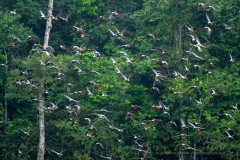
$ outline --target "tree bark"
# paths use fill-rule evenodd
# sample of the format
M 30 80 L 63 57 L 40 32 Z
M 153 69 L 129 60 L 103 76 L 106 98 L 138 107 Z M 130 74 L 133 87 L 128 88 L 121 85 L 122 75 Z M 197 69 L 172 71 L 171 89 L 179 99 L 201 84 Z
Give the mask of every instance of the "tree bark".
M 49 0 L 48 9 L 47 18 L 46 27 L 44 39 L 44 43 L 43 48 L 46 48 L 48 45 L 49 41 L 50 33 L 52 26 L 52 18 L 53 4 L 53 0 Z
M 194 149 L 195 147 L 194 151 L 194 155 L 193 160 L 196 160 L 196 143 L 194 143 Z
M 37 160 L 44 160 L 45 148 L 45 114 L 44 116 L 45 110 L 44 112 L 45 108 L 45 101 L 43 96 L 44 90 L 44 81 L 40 84 L 39 89 L 39 103 L 38 101 L 39 105 L 39 125 L 40 129 L 39 133 L 40 131 L 39 144 L 38 155 Z
M 45 100 L 43 95 L 45 91 L 45 70 L 44 65 L 41 69 L 43 74 L 43 77 L 39 86 L 39 97 L 38 101 L 39 109 L 39 134 L 40 134 L 39 138 L 39 142 L 38 155 L 37 160 L 44 160 L 45 148 Z M 46 48 L 48 45 L 49 41 L 50 33 L 52 26 L 52 18 L 53 4 L 53 0 L 49 0 L 47 18 L 46 23 L 46 27 L 44 39 L 44 43 L 43 48 Z

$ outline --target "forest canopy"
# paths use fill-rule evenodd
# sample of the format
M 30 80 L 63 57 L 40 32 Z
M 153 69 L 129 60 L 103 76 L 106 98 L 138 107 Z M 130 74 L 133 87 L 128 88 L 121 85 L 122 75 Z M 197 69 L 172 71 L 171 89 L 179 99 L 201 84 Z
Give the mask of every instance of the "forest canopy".
M 187 0 L 60 0 L 2 0 L 0 4 L 0 142 L 0 159 L 7 160 L 43 159 L 84 160 L 118 159 L 123 160 L 192 159 L 196 160 L 209 159 L 239 159 L 240 139 L 240 1 L 234 0 L 204 0 L 199 2 Z

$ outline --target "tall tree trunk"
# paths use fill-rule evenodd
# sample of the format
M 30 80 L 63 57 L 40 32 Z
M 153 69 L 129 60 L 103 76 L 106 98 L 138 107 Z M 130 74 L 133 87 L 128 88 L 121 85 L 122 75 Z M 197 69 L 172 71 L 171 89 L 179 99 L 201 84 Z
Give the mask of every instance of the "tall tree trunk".
M 196 160 L 196 143 L 194 143 L 194 149 L 195 147 L 194 151 L 194 155 L 193 160 Z
M 46 48 L 48 45 L 50 34 L 50 33 L 52 26 L 52 18 L 53 4 L 53 0 L 49 0 L 48 9 L 47 18 L 46 27 L 44 39 L 44 43 L 43 48 Z
M 4 86 L 4 122 L 6 127 L 8 120 L 8 106 L 6 94 L 7 92 L 7 80 L 8 76 L 7 78 L 8 72 L 8 57 L 6 49 L 4 47 L 5 56 L 6 60 L 5 61 L 5 70 L 6 78 Z
M 45 91 L 45 69 L 43 65 L 42 69 L 43 77 L 40 84 L 39 89 L 39 97 L 38 101 L 39 107 L 39 125 L 40 131 L 39 142 L 38 155 L 37 160 L 44 160 L 45 148 L 45 100 L 43 95 Z M 47 18 L 46 23 L 46 27 L 44 39 L 44 43 L 43 48 L 46 48 L 48 45 L 49 41 L 50 33 L 52 26 L 52 18 L 53 4 L 53 0 L 49 0 Z
M 182 50 L 182 28 L 183 26 L 180 22 L 179 27 L 179 48 L 181 52 Z
M 37 160 L 44 160 L 45 148 L 45 114 L 44 116 L 45 110 L 44 112 L 45 108 L 45 101 L 43 96 L 44 90 L 44 79 L 43 79 L 39 87 L 39 98 L 38 102 L 39 106 L 39 123 L 40 131 L 39 144 L 38 155 Z

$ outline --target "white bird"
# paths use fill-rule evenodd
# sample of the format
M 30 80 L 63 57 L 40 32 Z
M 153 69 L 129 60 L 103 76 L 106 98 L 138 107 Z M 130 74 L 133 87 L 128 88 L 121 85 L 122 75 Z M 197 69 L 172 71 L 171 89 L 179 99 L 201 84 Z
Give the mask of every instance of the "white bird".
M 156 91 L 157 93 L 161 93 L 160 92 L 159 88 L 158 88 L 154 86 L 149 89 Z
M 98 74 L 96 75 L 101 75 L 101 73 L 97 71 L 93 70 L 89 71 L 92 73 Z
M 224 115 L 229 117 L 230 119 L 235 120 L 233 116 L 231 114 L 227 113 L 224 114 Z
M 95 144 L 99 146 L 103 149 L 104 149 L 104 145 L 103 147 L 102 143 L 97 143 Z
M 170 115 L 169 112 L 165 111 L 164 112 L 163 114 L 169 115 L 168 116 L 170 119 Z
M 106 93 L 101 93 L 101 96 L 105 97 L 108 96 Z
M 232 108 L 234 109 L 238 109 L 238 103 L 234 106 L 235 105 L 231 105 Z
M 178 91 L 174 91 L 173 94 L 183 94 L 185 92 Z
M 86 87 L 88 95 L 91 96 L 94 94 L 88 89 L 90 88 Z
M 201 97 L 199 101 L 195 99 L 194 99 L 197 104 L 198 105 L 202 105 L 203 103 L 202 104 L 202 100 Z
M 183 60 L 188 62 L 190 60 L 188 58 L 189 56 L 185 58 L 180 58 Z
M 235 62 L 235 61 L 231 54 L 229 53 L 230 58 L 230 62 L 233 62 L 231 63 Z
M 134 63 L 127 57 L 124 58 L 126 58 L 126 62 L 130 64 Z
M 112 62 L 114 65 L 118 63 L 111 57 Z
M 18 148 L 18 153 L 21 154 L 23 154 L 23 152 L 19 149 Z
M 124 130 L 125 129 L 120 129 L 115 127 L 115 131 L 116 130 L 120 132 L 123 132 Z
M 207 8 L 210 8 L 216 11 L 216 8 L 212 6 L 208 5 L 210 6 L 207 6 Z
M 66 98 L 71 102 L 79 103 L 79 101 L 75 100 L 70 97 L 66 95 L 63 96 Z
M 152 37 L 155 41 L 155 36 L 152 34 L 147 34 L 148 37 Z
M 57 152 L 51 149 L 50 151 L 58 155 L 58 156 L 62 156 L 63 155 L 62 152 Z
M 134 137 L 132 138 L 136 139 L 139 139 L 139 137 L 135 135 L 133 135 Z
M 168 62 L 166 61 L 162 61 L 162 64 L 166 64 L 164 65 L 168 66 Z
M 132 46 L 129 42 L 129 44 L 125 44 L 118 47 L 122 48 L 132 48 Z
M 232 134 L 231 136 L 230 133 L 226 130 L 225 129 L 226 134 L 227 132 L 228 138 L 233 138 Z
M 81 27 L 73 26 L 77 31 L 78 32 L 82 32 L 82 33 L 86 31 L 82 28 Z
M 187 123 L 190 125 L 195 129 L 203 129 L 205 128 L 195 126 L 193 123 L 189 122 Z
M 190 27 L 186 25 L 187 28 L 190 33 L 193 34 L 195 32 L 192 26 L 190 26 Z
M 89 118 L 84 118 L 88 123 L 88 125 L 91 125 L 91 119 Z
M 81 47 L 77 46 L 73 46 L 73 49 L 76 50 L 81 50 Z
M 42 10 L 40 10 L 41 18 L 46 19 L 47 18 L 44 14 Z
M 52 106 L 50 107 L 54 110 L 58 108 L 57 104 L 55 104 L 51 102 L 50 102 Z
M 149 147 L 147 151 L 139 148 L 135 148 L 133 147 L 131 148 L 140 152 L 144 152 L 145 154 L 146 155 L 149 149 Z
M 17 13 L 16 14 L 16 9 L 12 10 L 9 10 L 12 15 L 16 15 Z
M 8 65 L 4 64 L 0 64 L 0 66 L 6 67 Z
M 122 51 L 117 52 L 119 53 L 123 53 L 125 57 L 129 57 L 129 56 L 126 52 Z
M 47 58 L 50 59 L 51 57 L 50 53 L 47 51 L 42 51 L 42 53 L 46 54 Z
M 119 17 L 120 16 L 120 12 L 118 10 L 114 10 L 116 11 L 111 12 L 111 14 L 108 19 L 113 19 L 115 17 Z
M 23 133 L 29 136 L 30 136 L 30 129 L 29 131 L 25 131 L 21 129 L 20 129 Z
M 115 67 L 116 69 L 118 74 L 122 74 L 122 73 L 118 67 L 116 65 Z
M 130 77 L 131 76 L 127 77 L 123 74 L 122 73 L 120 74 L 123 79 L 123 80 L 128 81 L 130 81 Z
M 86 73 L 78 67 L 76 67 L 75 66 L 74 71 L 77 71 L 77 73 L 84 74 Z
M 110 129 L 114 129 L 114 126 L 113 126 L 109 124 L 108 125 Z
M 93 58 L 96 58 L 101 56 L 100 52 L 99 52 L 94 49 L 93 52 L 94 53 Z
M 204 48 L 206 47 L 201 44 L 199 39 L 197 35 L 195 35 L 195 40 L 196 38 L 197 45 L 203 48 Z
M 185 76 L 183 75 L 179 72 L 178 73 L 178 77 L 182 78 L 183 79 L 187 80 L 187 76 L 186 78 L 187 73 Z
M 187 126 L 184 119 L 181 118 L 180 120 L 181 124 L 181 127 L 184 128 L 182 129 L 187 128 Z
M 203 28 L 207 29 L 207 35 L 210 36 L 211 36 L 212 32 L 211 28 L 209 27 L 205 27 Z
M 173 121 L 169 121 L 171 122 L 167 122 L 175 126 L 176 128 L 177 126 L 177 124 Z
M 212 93 L 210 93 L 214 96 L 218 96 L 219 95 L 216 91 L 212 89 Z
M 199 10 L 200 9 L 205 9 L 206 7 L 207 6 L 203 3 L 198 3 Z
M 56 17 L 52 15 L 52 19 L 57 21 L 58 20 L 58 16 Z
M 117 37 L 118 35 L 114 33 L 111 29 L 108 28 L 108 30 L 113 37 Z
M 108 113 L 112 112 L 105 109 L 101 109 L 99 110 L 94 110 L 97 112 L 104 112 Z
M 198 68 L 200 71 L 201 67 L 200 65 L 194 65 L 193 64 L 194 68 Z
M 212 25 L 216 22 L 212 22 L 209 17 L 207 13 L 206 12 L 206 17 L 208 22 L 206 22 L 210 25 Z
M 108 160 L 112 160 L 112 156 L 114 155 L 109 156 L 109 157 L 101 155 L 100 154 L 101 157 L 107 159 Z
M 197 150 L 194 148 L 189 146 L 185 149 L 192 150 Z
M 66 109 L 71 110 L 72 106 L 71 108 L 71 105 L 65 105 L 65 107 Z
M 117 138 L 118 143 L 119 142 L 122 142 L 123 138 L 121 139 Z
M 64 21 L 68 22 L 69 14 L 67 17 L 62 17 L 60 16 L 58 17 Z
M 115 26 L 117 33 L 117 34 L 119 38 L 123 38 L 124 37 L 123 33 L 125 32 L 125 28 L 124 31 L 123 29 L 121 33 Z
M 198 44 L 189 44 L 192 46 L 196 48 L 198 48 L 196 49 L 200 52 L 202 52 L 202 49 L 200 45 Z
M 101 114 L 94 114 L 97 115 L 100 119 L 105 120 L 108 122 L 109 122 L 109 120 L 105 115 Z
M 152 70 L 154 73 L 156 78 L 160 77 L 161 76 L 159 72 L 157 70 L 153 69 Z
M 81 109 L 79 105 L 74 105 L 75 108 L 76 106 L 76 113 L 79 114 L 81 113 Z
M 145 55 L 141 55 L 141 58 L 149 58 L 147 59 L 151 60 L 149 56 Z
M 195 36 L 190 34 L 189 36 L 191 37 L 193 42 L 196 41 Z
M 108 123 L 109 128 L 115 130 L 120 131 L 118 132 L 123 132 L 124 130 L 125 129 L 120 129 L 113 126 L 109 124 Z
M 194 56 L 199 59 L 204 60 L 205 60 L 205 59 L 199 56 L 190 49 L 189 51 L 185 51 L 188 53 Z
M 144 146 L 138 143 L 137 140 L 134 140 L 134 143 L 137 144 L 138 147 L 143 148 Z
M 188 67 L 184 65 L 186 71 L 189 72 L 189 68 Z
M 71 60 L 71 63 L 75 63 L 79 64 L 81 63 L 77 60 Z
M 231 30 L 233 28 L 229 26 L 225 23 L 222 23 L 222 24 L 226 30 Z
M 63 50 L 67 50 L 67 49 L 64 45 L 60 44 L 60 48 Z

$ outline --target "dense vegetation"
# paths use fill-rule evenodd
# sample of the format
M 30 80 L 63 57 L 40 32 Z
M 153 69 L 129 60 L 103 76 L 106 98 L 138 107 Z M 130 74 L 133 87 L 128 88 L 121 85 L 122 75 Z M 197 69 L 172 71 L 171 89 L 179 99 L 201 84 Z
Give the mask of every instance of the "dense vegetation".
M 46 16 L 48 0 L 2 0 L 0 4 L 0 135 L 0 159 L 8 160 L 25 159 L 36 159 L 37 155 L 39 138 L 38 95 L 39 84 L 44 81 L 46 148 L 45 159 L 62 159 L 66 160 L 85 159 L 119 159 L 123 160 L 152 159 L 238 159 L 240 147 L 240 45 L 240 0 L 220 0 L 216 1 L 204 0 L 200 2 L 185 0 L 74 0 L 59 0 L 54 2 L 52 29 L 50 35 L 50 47 L 42 49 L 46 22 Z

